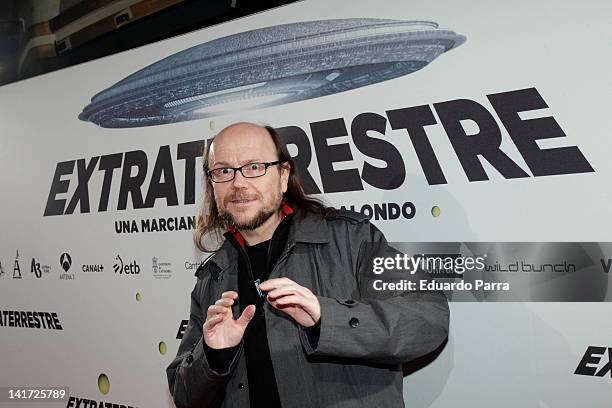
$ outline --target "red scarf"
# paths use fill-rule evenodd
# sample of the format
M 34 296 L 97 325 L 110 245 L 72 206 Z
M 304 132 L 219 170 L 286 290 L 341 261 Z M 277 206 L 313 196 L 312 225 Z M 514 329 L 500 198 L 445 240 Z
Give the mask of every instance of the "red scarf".
M 240 232 L 232 226 L 227 229 L 226 233 L 232 233 L 237 240 L 241 247 L 244 249 L 246 245 L 246 241 Z M 281 207 L 280 220 L 281 221 L 288 215 L 293 213 L 294 211 L 292 207 L 283 200 Z

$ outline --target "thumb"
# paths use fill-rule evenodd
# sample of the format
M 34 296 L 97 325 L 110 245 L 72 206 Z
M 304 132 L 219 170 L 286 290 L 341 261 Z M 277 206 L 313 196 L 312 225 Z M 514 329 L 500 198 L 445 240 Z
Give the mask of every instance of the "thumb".
M 255 315 L 256 307 L 255 305 L 248 305 L 244 310 L 241 315 L 236 321 L 236 323 L 244 327 L 246 327 L 253 317 Z

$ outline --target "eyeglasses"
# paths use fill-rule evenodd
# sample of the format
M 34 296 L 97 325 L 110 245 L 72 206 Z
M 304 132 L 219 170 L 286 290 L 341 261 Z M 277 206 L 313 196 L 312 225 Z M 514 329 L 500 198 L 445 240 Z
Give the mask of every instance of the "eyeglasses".
M 233 168 L 229 167 L 206 170 L 206 173 L 213 182 L 218 183 L 228 182 L 234 179 L 237 169 L 246 178 L 256 178 L 265 175 L 268 167 L 284 163 L 287 161 L 281 160 L 272 162 L 254 163 L 249 163 L 237 168 Z

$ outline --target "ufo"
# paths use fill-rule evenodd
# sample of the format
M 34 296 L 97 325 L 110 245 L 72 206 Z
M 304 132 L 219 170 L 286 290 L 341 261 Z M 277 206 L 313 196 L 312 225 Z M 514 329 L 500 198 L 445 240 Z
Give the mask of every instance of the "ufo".
M 467 37 L 439 27 L 436 22 L 359 18 L 310 21 L 279 25 L 239 33 L 200 44 L 167 57 L 140 70 L 95 95 L 79 116 L 79 120 L 88 121 L 105 128 L 141 127 L 201 119 L 240 110 L 257 109 L 312 99 L 360 88 L 410 74 L 423 68 L 440 55 L 464 43 Z

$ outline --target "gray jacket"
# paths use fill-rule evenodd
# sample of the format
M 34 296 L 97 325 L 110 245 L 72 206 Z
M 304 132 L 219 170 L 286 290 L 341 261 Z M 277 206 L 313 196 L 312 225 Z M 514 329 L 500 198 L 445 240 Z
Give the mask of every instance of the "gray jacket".
M 342 210 L 336 210 L 324 218 L 309 214 L 300 219 L 292 218 L 286 247 L 269 277 L 286 277 L 309 289 L 318 297 L 321 307 L 320 338 L 313 349 L 304 330 L 289 317 L 265 303 L 267 335 L 281 403 L 285 408 L 328 407 L 343 408 L 368 407 L 404 407 L 402 391 L 403 379 L 401 364 L 435 350 L 448 335 L 449 311 L 445 295 L 437 292 L 375 292 L 366 281 L 372 277 L 371 260 L 376 254 L 395 253 L 388 246 L 382 233 L 361 214 Z M 196 272 L 197 282 L 191 294 L 190 319 L 176 357 L 167 370 L 170 391 L 177 407 L 249 408 L 249 398 L 247 374 L 244 353 L 240 350 L 227 372 L 217 373 L 209 368 L 203 348 L 202 326 L 208 306 L 216 301 L 224 291 L 238 289 L 238 250 L 226 239 L 221 248 Z M 234 319 L 239 316 L 239 308 L 237 304 L 233 308 Z

